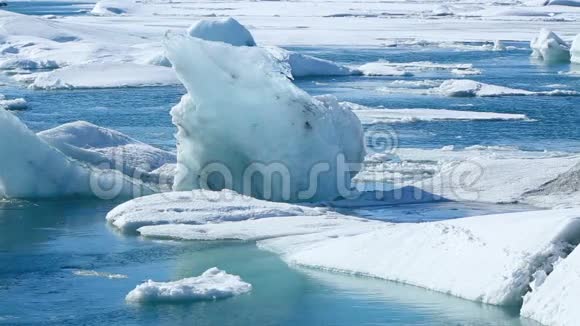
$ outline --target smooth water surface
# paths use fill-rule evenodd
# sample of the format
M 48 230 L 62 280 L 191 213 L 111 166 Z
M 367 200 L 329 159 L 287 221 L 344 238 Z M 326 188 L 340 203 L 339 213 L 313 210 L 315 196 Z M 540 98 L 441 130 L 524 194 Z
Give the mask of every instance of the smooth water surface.
M 417 288 L 379 280 L 307 270 L 290 268 L 275 255 L 259 250 L 253 243 L 231 242 L 190 242 L 156 241 L 119 233 L 104 222 L 105 213 L 116 203 L 93 201 L 57 201 L 59 202 L 5 203 L 0 205 L 0 317 L 0 324 L 11 325 L 32 324 L 57 325 L 536 325 L 517 316 L 517 311 L 484 305 Z M 147 279 L 163 281 L 195 276 L 214 266 L 240 276 L 254 286 L 251 293 L 220 301 L 173 304 L 129 304 L 124 301 L 124 296 L 138 284 Z M 75 275 L 79 271 L 94 271 L 102 273 L 119 274 L 114 278 Z

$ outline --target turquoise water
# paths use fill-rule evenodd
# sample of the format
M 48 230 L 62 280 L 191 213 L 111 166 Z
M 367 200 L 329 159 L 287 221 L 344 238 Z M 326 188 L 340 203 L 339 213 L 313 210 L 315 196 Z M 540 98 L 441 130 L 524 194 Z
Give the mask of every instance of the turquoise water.
M 287 267 L 277 256 L 257 249 L 253 243 L 229 242 L 186 242 L 154 241 L 119 233 L 105 223 L 104 216 L 118 202 L 64 201 L 0 203 L 0 325 L 38 324 L 49 325 L 404 325 L 536 325 L 517 316 L 517 309 L 505 309 L 471 302 L 413 287 L 383 281 Z M 430 108 L 525 114 L 536 121 L 440 122 L 405 123 L 372 127 L 394 130 L 398 137 L 400 147 L 433 148 L 449 145 L 457 146 L 486 145 L 516 146 L 523 149 L 580 152 L 580 96 L 549 97 L 450 98 L 406 93 L 385 94 L 376 90 L 394 80 L 419 80 L 459 78 L 444 71 L 417 73 L 414 77 L 368 77 L 312 78 L 297 80 L 297 85 L 314 95 L 332 93 L 342 100 L 389 108 Z M 0 88 L 0 92 L 10 97 L 24 97 L 30 105 L 30 110 L 16 113 L 32 130 L 39 131 L 72 121 L 83 120 L 121 131 L 145 142 L 170 150 L 175 148 L 174 129 L 168 112 L 184 92 L 182 87 L 133 88 L 96 90 L 34 91 L 11 84 Z M 494 84 L 539 91 L 557 88 L 580 91 L 580 77 L 561 73 L 580 68 L 568 65 L 545 66 L 529 60 L 529 51 L 523 43 L 513 43 L 519 50 L 498 52 L 410 47 L 370 49 L 320 48 L 293 48 L 298 51 L 349 64 L 358 64 L 383 59 L 395 62 L 430 61 L 440 63 L 471 63 L 484 73 L 467 78 Z M 153 304 L 138 306 L 124 303 L 124 295 L 145 279 L 164 281 L 197 275 L 214 265 L 239 276 L 255 286 L 250 294 L 220 301 L 176 304 Z M 508 205 L 497 206 L 480 204 L 445 202 L 384 207 L 352 209 L 344 212 L 364 217 L 399 222 L 427 221 L 521 210 L 527 207 Z M 49 2 L 16 2 L 8 9 L 33 14 L 78 14 L 86 5 L 62 6 Z M 75 275 L 78 270 L 127 275 L 119 279 Z
M 253 243 L 229 242 L 187 242 L 153 241 L 118 233 L 104 222 L 104 215 L 116 203 L 93 201 L 58 201 L 60 202 L 6 203 L 0 205 L 0 325 L 40 324 L 45 325 L 320 325 L 536 325 L 517 318 L 517 311 L 488 306 L 417 288 L 383 281 L 308 270 L 290 268 L 276 256 L 257 249 Z M 144 279 L 171 280 L 198 275 L 213 265 L 239 276 L 253 284 L 254 290 L 249 294 L 215 302 L 133 305 L 124 302 L 125 295 Z M 74 275 L 78 269 L 127 275 L 120 279 Z

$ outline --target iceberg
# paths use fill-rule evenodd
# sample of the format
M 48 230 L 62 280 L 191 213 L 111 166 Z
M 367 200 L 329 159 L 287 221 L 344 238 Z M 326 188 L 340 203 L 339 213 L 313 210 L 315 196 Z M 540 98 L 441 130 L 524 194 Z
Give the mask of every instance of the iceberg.
M 153 189 L 139 181 L 133 180 L 125 176 L 116 170 L 95 168 L 70 158 L 52 146 L 28 129 L 17 117 L 5 110 L 0 109 L 0 156 L 2 160 L 0 164 L 0 198 L 53 198 L 67 196 L 96 197 L 107 199 L 119 197 L 130 197 L 154 193 Z
M 570 62 L 570 49 L 569 45 L 554 33 L 546 29 L 542 29 L 539 34 L 531 41 L 530 46 L 533 51 L 532 56 L 548 63 Z
M 218 20 L 201 20 L 193 25 L 188 30 L 188 34 L 191 36 L 208 41 L 223 42 L 235 46 L 256 46 L 256 42 L 250 32 L 241 24 L 233 18 L 229 17 L 229 18 Z
M 556 262 L 552 272 L 548 275 L 543 275 L 543 282 L 540 282 L 537 287 L 527 294 L 524 298 L 524 303 L 521 312 L 522 316 L 538 321 L 544 325 L 555 326 L 566 326 L 575 325 L 580 319 L 580 312 L 578 309 L 578 302 L 580 302 L 580 249 L 576 248 L 569 256 L 562 260 Z
M 287 65 L 287 70 L 286 75 L 290 78 L 294 78 L 314 76 L 338 76 L 359 75 L 363 73 L 357 68 L 352 68 L 327 60 L 282 49 L 282 48 L 270 46 L 265 48 L 273 57 L 280 62 L 281 66 Z
M 571 61 L 574 63 L 580 64 L 580 34 L 578 34 L 575 38 L 572 44 L 571 51 Z
M 117 170 L 130 177 L 140 179 L 145 182 L 161 183 L 170 181 L 160 176 L 162 171 L 154 172 L 162 167 L 176 162 L 175 154 L 157 148 L 134 139 L 117 131 L 94 125 L 85 121 L 76 121 L 37 133 L 40 138 L 72 159 L 86 163 L 92 166 Z
M 258 198 L 264 198 L 275 201 L 315 201 L 326 200 L 348 195 L 352 178 L 360 168 L 365 153 L 362 126 L 355 114 L 335 103 L 324 103 L 312 97 L 294 85 L 286 76 L 276 60 L 265 50 L 255 47 L 236 47 L 218 42 L 209 42 L 185 36 L 172 36 L 166 41 L 167 55 L 188 92 L 171 111 L 173 122 L 178 128 L 177 168 L 173 190 L 209 189 L 213 190 L 230 189 Z
M 151 280 L 139 285 L 133 290 L 127 294 L 126 301 L 135 303 L 154 302 L 172 302 L 195 301 L 213 301 L 218 299 L 222 299 L 250 292 L 252 289 L 252 285 L 242 280 L 239 276 L 229 274 L 224 271 L 214 267 L 209 269 L 199 276 L 187 278 L 171 282 L 155 282 Z

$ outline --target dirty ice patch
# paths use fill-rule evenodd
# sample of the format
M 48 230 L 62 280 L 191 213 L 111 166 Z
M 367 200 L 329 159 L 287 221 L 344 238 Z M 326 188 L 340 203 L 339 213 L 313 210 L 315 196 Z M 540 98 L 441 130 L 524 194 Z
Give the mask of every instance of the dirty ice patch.
M 133 290 L 127 294 L 126 301 L 136 303 L 173 302 L 198 301 L 213 301 L 247 293 L 252 290 L 252 285 L 242 280 L 239 276 L 226 273 L 226 272 L 215 267 L 209 269 L 199 276 L 187 278 L 171 282 L 157 282 L 149 280 L 144 283 L 139 285 Z
M 38 74 L 38 75 L 30 87 L 36 89 L 62 89 L 97 88 L 136 87 L 152 86 L 173 85 L 180 84 L 176 76 L 172 69 L 167 67 L 150 65 L 143 65 L 131 63 L 95 63 L 93 64 L 74 65 L 48 72 Z

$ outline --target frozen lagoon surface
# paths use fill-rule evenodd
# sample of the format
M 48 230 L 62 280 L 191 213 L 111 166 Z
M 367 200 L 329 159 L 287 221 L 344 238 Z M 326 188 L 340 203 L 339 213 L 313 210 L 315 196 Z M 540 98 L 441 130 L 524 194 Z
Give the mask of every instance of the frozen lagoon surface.
M 189 242 L 157 241 L 119 233 L 104 222 L 104 215 L 118 203 L 93 201 L 64 201 L 0 203 L 0 295 L 0 324 L 117 324 L 276 325 L 317 324 L 448 325 L 538 325 L 518 316 L 518 308 L 501 308 L 468 301 L 410 286 L 371 279 L 288 267 L 275 255 L 257 249 L 253 243 L 229 242 Z M 455 120 L 434 121 L 428 118 L 412 116 L 387 124 L 379 121 L 365 125 L 368 135 L 377 130 L 394 134 L 404 168 L 393 171 L 407 177 L 427 174 L 442 161 L 478 154 L 487 158 L 502 157 L 514 158 L 547 157 L 557 159 L 580 151 L 580 112 L 577 108 L 579 97 L 575 95 L 553 96 L 545 95 L 483 97 L 449 97 L 437 91 L 443 80 L 464 78 L 491 85 L 498 85 L 538 93 L 563 90 L 580 92 L 579 68 L 567 64 L 547 65 L 529 60 L 530 50 L 525 42 L 505 42 L 511 49 L 507 51 L 481 51 L 491 44 L 479 42 L 448 45 L 403 43 L 395 47 L 345 47 L 352 39 L 346 38 L 342 47 L 286 47 L 292 50 L 349 65 L 359 65 L 381 60 L 402 73 L 391 76 L 316 77 L 297 79 L 296 84 L 312 95 L 332 94 L 342 101 L 352 102 L 379 110 L 419 108 L 501 113 L 526 115 L 527 119 Z M 123 132 L 138 140 L 171 151 L 175 148 L 174 131 L 168 112 L 185 91 L 181 86 L 46 91 L 25 89 L 5 76 L 0 92 L 10 98 L 25 98 L 31 109 L 16 113 L 32 130 L 41 131 L 70 121 L 83 120 Z M 221 301 L 191 303 L 134 305 L 124 303 L 125 295 L 145 280 L 170 281 L 196 276 L 214 266 L 239 276 L 253 286 L 252 292 Z M 525 205 L 444 202 L 374 207 L 338 208 L 339 212 L 391 222 L 420 222 L 531 209 Z M 18 3 L 12 10 L 26 13 L 80 16 L 93 6 L 46 3 L 33 6 Z M 378 160 L 360 179 L 364 188 L 366 175 L 389 173 L 393 167 Z M 531 38 L 538 30 L 526 30 L 517 22 L 514 34 Z M 274 33 L 257 30 L 257 40 L 273 43 Z M 309 33 L 292 25 L 287 29 L 296 29 L 295 41 Z M 472 64 L 474 68 L 462 73 L 464 64 Z M 448 33 L 462 39 L 470 38 L 464 34 Z M 495 23 L 508 25 L 497 17 Z

